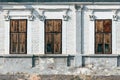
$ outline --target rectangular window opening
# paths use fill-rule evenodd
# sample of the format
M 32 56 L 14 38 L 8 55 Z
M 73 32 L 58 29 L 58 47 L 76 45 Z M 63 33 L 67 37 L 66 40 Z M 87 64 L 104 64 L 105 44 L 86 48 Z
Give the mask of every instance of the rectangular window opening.
M 46 19 L 45 22 L 45 54 L 61 54 L 62 52 L 62 20 L 60 19 Z
M 95 20 L 95 53 L 98 54 L 111 54 L 112 52 L 112 40 L 111 42 L 112 38 L 112 20 L 110 19 L 105 19 L 103 20 Z
M 11 19 L 10 22 L 10 54 L 26 54 L 27 52 L 27 20 L 25 19 Z

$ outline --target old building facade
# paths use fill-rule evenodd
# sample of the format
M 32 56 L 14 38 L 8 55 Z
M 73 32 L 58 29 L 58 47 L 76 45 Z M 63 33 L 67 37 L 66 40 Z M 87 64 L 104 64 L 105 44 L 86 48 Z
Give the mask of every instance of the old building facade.
M 0 64 L 0 72 L 5 73 L 14 73 L 23 72 L 28 73 L 51 74 L 73 74 L 72 68 L 77 68 L 89 66 L 91 65 L 97 67 L 119 67 L 119 57 L 120 49 L 119 51 L 120 41 L 120 27 L 119 29 L 120 21 L 120 8 L 119 3 L 115 2 L 109 2 L 107 1 L 103 3 L 90 1 L 90 2 L 85 1 L 79 2 L 81 1 L 69 1 L 61 2 L 63 1 L 53 2 L 36 1 L 34 2 L 17 2 L 11 1 L 2 2 L 1 0 L 0 9 Z

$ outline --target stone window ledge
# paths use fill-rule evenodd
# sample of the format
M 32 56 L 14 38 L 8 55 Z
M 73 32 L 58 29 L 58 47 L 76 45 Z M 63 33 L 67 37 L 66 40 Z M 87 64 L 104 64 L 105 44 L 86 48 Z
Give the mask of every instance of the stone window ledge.
M 61 58 L 74 57 L 73 55 L 63 54 L 0 54 L 0 58 L 31 58 L 35 57 L 46 58 Z
M 120 56 L 120 54 L 84 54 L 81 56 L 86 57 L 116 57 Z

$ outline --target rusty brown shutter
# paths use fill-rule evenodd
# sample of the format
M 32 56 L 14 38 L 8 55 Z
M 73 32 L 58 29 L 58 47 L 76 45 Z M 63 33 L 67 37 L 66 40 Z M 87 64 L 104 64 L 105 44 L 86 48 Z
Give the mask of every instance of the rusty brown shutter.
M 98 54 L 111 54 L 112 52 L 112 40 L 111 42 L 112 36 L 112 20 L 96 20 L 95 23 L 95 53 Z
M 60 54 L 62 50 L 61 51 L 62 48 L 62 44 L 61 46 L 62 42 L 62 20 L 56 19 L 51 20 L 53 19 L 49 20 L 46 20 L 45 23 L 45 53 L 48 54 Z
M 27 44 L 26 46 L 27 42 L 26 38 L 27 36 L 27 25 L 26 27 L 27 23 L 27 20 L 21 20 L 15 19 L 17 20 L 10 20 L 10 53 L 13 54 L 25 54 L 27 51 Z

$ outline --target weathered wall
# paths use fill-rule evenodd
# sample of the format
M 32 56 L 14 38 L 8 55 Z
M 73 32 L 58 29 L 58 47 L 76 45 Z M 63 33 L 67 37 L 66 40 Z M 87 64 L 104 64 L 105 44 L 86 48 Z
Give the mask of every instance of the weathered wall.
M 97 56 L 83 56 L 83 65 L 86 66 L 92 65 L 93 67 L 97 68 L 102 67 L 106 67 L 110 68 L 111 66 L 111 68 L 119 66 L 118 65 L 118 61 L 119 63 L 118 56 L 106 56 L 108 55 L 104 56 L 99 56 L 101 55 Z
M 109 67 L 109 68 L 113 67 L 117 67 L 120 65 L 119 60 L 120 60 L 119 55 L 113 55 L 115 54 L 119 54 L 120 38 L 119 34 L 120 32 L 119 24 L 120 18 L 116 21 L 113 20 L 113 16 L 115 13 L 115 9 L 119 9 L 119 6 L 115 5 L 112 7 L 109 5 L 101 5 L 103 6 L 97 5 L 84 5 L 86 6 L 77 5 L 77 9 L 75 5 L 1 5 L 2 9 L 0 13 L 0 54 L 1 54 L 5 55 L 0 57 L 0 71 L 4 74 L 11 72 L 9 73 L 23 73 L 21 72 L 28 73 L 51 74 L 73 74 L 80 73 L 80 67 L 89 67 L 93 68 L 104 67 Z M 10 17 L 10 19 L 27 19 L 27 54 L 23 56 L 24 55 L 17 55 L 19 54 L 13 55 L 8 55 L 8 57 L 4 54 L 9 54 L 10 41 L 9 37 L 10 29 L 10 21 L 5 21 L 4 18 L 5 12 L 7 9 L 9 13 L 7 13 Z M 43 13 L 44 11 L 45 19 L 62 19 L 62 54 L 59 55 L 55 54 L 48 55 L 44 54 L 44 35 L 44 21 L 40 21 L 39 15 L 42 15 L 42 11 Z M 98 54 L 100 55 L 95 54 L 94 46 L 95 40 L 94 35 L 95 27 L 94 20 L 90 20 L 90 15 L 94 15 L 96 20 L 97 19 L 112 19 L 112 54 Z M 34 9 L 33 12 L 34 19 L 31 22 L 28 18 L 29 15 L 31 15 L 31 10 L 28 9 Z M 68 21 L 65 21 L 63 17 L 66 13 L 69 17 Z M 85 69 L 85 73 L 90 70 Z M 66 10 L 69 9 L 68 13 Z M 120 15 L 118 10 L 118 15 Z M 34 54 L 35 56 L 32 55 Z
M 0 42 L 1 46 L 0 48 L 1 54 L 9 54 L 10 42 L 10 35 L 9 37 L 10 31 L 10 20 L 5 21 L 4 16 L 6 15 L 10 16 L 10 19 L 27 19 L 27 54 L 44 54 L 44 46 L 45 48 L 44 41 L 44 23 L 45 25 L 44 21 L 45 20 L 41 21 L 39 16 L 43 14 L 44 14 L 46 20 L 47 19 L 62 19 L 62 54 L 76 54 L 76 22 L 75 24 L 76 19 L 75 15 L 75 10 L 74 5 L 60 5 L 62 6 L 56 5 L 3 5 L 1 6 L 0 16 L 0 20 L 2 24 L 0 26 L 1 34 L 0 32 L 1 40 Z M 68 21 L 64 21 L 63 15 L 65 15 L 68 14 L 69 16 L 69 17 Z M 35 17 L 34 18 L 31 22 L 28 17 L 28 16 L 32 15 L 31 14 Z M 69 9 L 68 13 L 67 10 L 67 9 Z M 33 9 L 33 13 L 32 11 Z
M 22 73 L 20 74 L 24 73 L 31 74 L 35 73 L 38 74 L 43 74 L 47 75 L 48 73 L 48 75 L 53 74 L 71 74 L 72 72 L 71 67 L 72 69 L 75 65 L 74 58 L 73 56 L 51 56 L 47 55 L 49 56 L 45 55 L 47 56 L 42 55 L 40 56 L 30 55 L 24 56 L 26 55 L 17 56 L 13 55 L 15 56 L 5 55 L 7 56 L 0 56 L 0 74 L 17 74 Z

